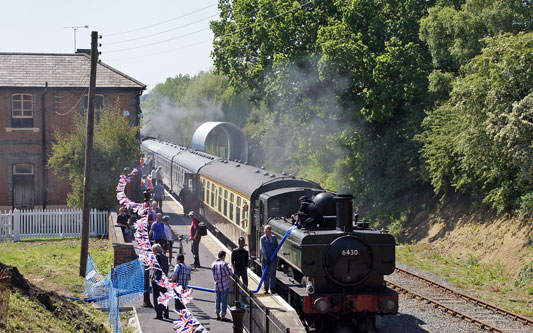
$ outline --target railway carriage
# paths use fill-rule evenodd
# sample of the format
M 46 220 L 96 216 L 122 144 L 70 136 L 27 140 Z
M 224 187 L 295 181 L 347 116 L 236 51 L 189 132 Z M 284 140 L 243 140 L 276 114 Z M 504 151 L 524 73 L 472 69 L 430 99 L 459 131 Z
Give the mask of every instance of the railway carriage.
M 374 331 L 378 325 L 380 315 L 395 314 L 398 309 L 398 294 L 385 286 L 383 276 L 393 272 L 395 265 L 395 242 L 393 237 L 387 233 L 370 229 L 366 223 L 353 224 L 351 196 L 340 196 L 327 192 L 316 183 L 282 173 L 274 173 L 236 161 L 228 160 L 149 138 L 142 141 L 142 150 L 155 158 L 156 164 L 161 165 L 165 185 L 176 195 L 186 188 L 191 194 L 188 210 L 193 206 L 222 241 L 234 247 L 239 237 L 245 237 L 249 246 L 249 253 L 256 268 L 260 269 L 260 252 L 259 241 L 265 224 L 271 224 L 273 233 L 280 239 L 294 223 L 290 216 L 297 211 L 299 206 L 298 198 L 303 195 L 312 198 L 324 217 L 322 222 L 314 229 L 297 229 L 291 233 L 278 254 L 279 268 L 287 274 L 287 278 L 280 276 L 281 284 L 278 290 L 298 312 L 308 328 L 326 332 Z
M 170 192 L 179 197 L 180 201 L 184 207 L 185 211 L 196 210 L 200 207 L 200 203 L 198 199 L 198 172 L 200 168 L 215 159 L 215 157 L 204 153 L 194 151 L 181 146 L 168 143 L 150 138 L 143 139 L 142 150 L 145 156 L 153 161 L 155 167 L 161 166 L 161 171 L 164 184 Z

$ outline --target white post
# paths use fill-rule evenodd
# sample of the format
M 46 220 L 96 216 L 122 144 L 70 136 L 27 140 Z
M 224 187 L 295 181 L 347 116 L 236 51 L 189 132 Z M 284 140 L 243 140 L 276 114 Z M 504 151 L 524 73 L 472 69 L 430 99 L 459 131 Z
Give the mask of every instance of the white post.
M 64 210 L 59 210 L 60 224 L 61 234 L 61 238 L 64 239 L 65 237 L 65 220 L 64 216 L 65 212 Z
M 14 240 L 15 242 L 20 241 L 20 210 L 16 209 L 14 209 L 13 214 L 13 220 L 14 236 Z

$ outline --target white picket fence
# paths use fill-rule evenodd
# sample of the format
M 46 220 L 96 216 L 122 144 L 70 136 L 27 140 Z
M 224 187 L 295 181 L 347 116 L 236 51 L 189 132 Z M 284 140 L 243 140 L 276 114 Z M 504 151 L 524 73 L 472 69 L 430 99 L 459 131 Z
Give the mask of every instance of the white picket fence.
M 80 237 L 82 225 L 82 211 L 75 209 L 48 209 L 20 210 L 16 209 L 13 211 L 0 212 L 0 241 L 10 239 L 15 241 L 19 241 L 23 239 L 46 239 Z M 90 212 L 90 236 L 94 237 L 108 234 L 108 213 L 105 211 L 98 211 L 93 208 Z

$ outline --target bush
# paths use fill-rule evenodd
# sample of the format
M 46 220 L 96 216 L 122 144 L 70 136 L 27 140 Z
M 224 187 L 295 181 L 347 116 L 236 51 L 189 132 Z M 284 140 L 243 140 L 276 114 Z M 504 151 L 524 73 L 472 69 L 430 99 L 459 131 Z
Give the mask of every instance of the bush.
M 520 213 L 526 215 L 524 214 L 528 214 L 533 213 L 533 192 L 530 192 L 520 197 Z
M 522 287 L 527 286 L 528 288 L 528 292 L 529 294 L 533 294 L 533 260 L 528 264 L 522 264 L 519 270 L 518 276 L 515 282 L 515 286 L 519 287 L 520 286 Z
M 388 225 L 387 229 L 390 234 L 395 237 L 396 241 L 398 242 L 403 236 L 404 230 L 403 223 L 402 219 L 396 219 Z

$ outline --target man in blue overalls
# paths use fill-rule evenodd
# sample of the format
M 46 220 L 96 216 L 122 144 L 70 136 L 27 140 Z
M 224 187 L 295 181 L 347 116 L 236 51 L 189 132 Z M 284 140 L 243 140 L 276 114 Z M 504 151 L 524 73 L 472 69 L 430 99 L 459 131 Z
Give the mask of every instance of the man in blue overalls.
M 268 270 L 265 274 L 263 283 L 264 289 L 266 294 L 269 294 L 269 289 L 273 293 L 276 285 L 276 278 L 277 256 L 271 262 L 270 259 L 278 245 L 277 237 L 271 233 L 271 225 L 265 225 L 264 230 L 265 234 L 261 237 L 260 241 L 262 258 L 262 270 L 264 271 L 268 265 Z

